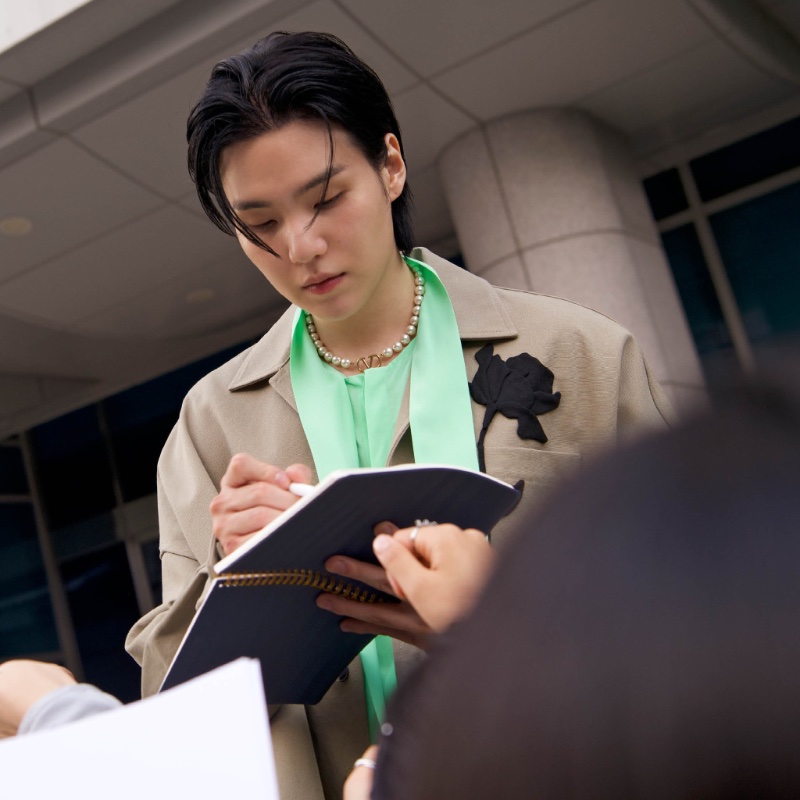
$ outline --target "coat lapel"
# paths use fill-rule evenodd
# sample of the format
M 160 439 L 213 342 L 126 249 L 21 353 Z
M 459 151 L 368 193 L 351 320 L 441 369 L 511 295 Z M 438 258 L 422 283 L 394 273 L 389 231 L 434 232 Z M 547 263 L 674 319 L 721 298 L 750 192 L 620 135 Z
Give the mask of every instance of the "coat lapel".
M 493 287 L 487 281 L 456 266 L 423 248 L 416 248 L 412 253 L 412 257 L 426 263 L 436 271 L 446 288 L 454 310 L 461 340 L 465 343 L 465 356 L 468 375 L 473 375 L 476 366 L 470 357 L 475 349 L 466 343 L 503 340 L 517 338 L 518 332 Z M 233 392 L 265 381 L 296 411 L 296 404 L 291 384 L 289 357 L 294 318 L 297 309 L 292 305 L 250 350 L 237 373 L 227 388 Z M 396 425 L 390 454 L 394 452 L 409 427 L 409 386 L 405 391 Z
M 516 338 L 518 332 L 493 286 L 483 279 L 464 270 L 437 256 L 424 248 L 418 248 L 412 253 L 413 257 L 429 265 L 436 271 L 446 288 L 453 307 L 462 341 L 490 341 Z
M 294 317 L 297 310 L 293 305 L 283 314 L 273 326 L 250 350 L 238 371 L 228 386 L 229 391 L 233 392 L 256 384 L 266 380 L 296 413 L 297 410 L 294 395 L 292 390 L 289 363 L 289 356 Z
M 493 287 L 487 281 L 458 267 L 423 248 L 417 248 L 411 253 L 412 257 L 432 267 L 439 276 L 449 295 L 455 314 L 461 340 L 465 344 L 464 353 L 468 377 L 475 373 L 477 365 L 470 357 L 476 348 L 468 346 L 468 342 L 484 342 L 517 338 L 518 332 Z M 409 428 L 409 384 L 407 384 L 395 428 L 389 461 Z

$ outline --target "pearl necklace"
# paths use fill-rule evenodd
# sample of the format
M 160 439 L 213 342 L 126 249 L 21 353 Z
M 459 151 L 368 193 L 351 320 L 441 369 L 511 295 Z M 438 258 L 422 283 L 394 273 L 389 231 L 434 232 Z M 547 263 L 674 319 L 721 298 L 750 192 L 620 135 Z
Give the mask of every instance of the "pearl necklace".
M 410 320 L 405 333 L 399 340 L 392 345 L 385 348 L 382 352 L 360 357 L 354 362 L 349 359 L 334 355 L 322 342 L 311 314 L 305 312 L 305 322 L 307 330 L 321 358 L 327 363 L 343 369 L 358 369 L 361 373 L 370 368 L 383 366 L 384 362 L 401 352 L 412 340 L 416 336 L 422 302 L 425 292 L 425 279 L 416 268 L 410 268 L 415 275 L 414 303 Z

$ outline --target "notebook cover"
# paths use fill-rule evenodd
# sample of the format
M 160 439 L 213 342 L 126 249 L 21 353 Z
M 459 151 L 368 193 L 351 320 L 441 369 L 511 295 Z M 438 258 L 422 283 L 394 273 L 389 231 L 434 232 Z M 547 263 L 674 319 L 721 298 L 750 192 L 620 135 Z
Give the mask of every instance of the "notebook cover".
M 485 474 L 459 468 L 424 465 L 407 465 L 382 469 L 339 471 L 329 476 L 313 495 L 303 498 L 250 542 L 216 566 L 220 574 L 192 622 L 161 688 L 166 689 L 244 655 L 260 659 L 268 703 L 318 703 L 330 686 L 372 637 L 340 631 L 340 617 L 318 608 L 314 601 L 321 590 L 302 585 L 227 586 L 224 575 L 301 569 L 325 572 L 323 564 L 331 555 L 342 554 L 377 564 L 372 548 L 374 526 L 385 519 L 407 528 L 422 518 L 488 531 L 519 502 L 518 490 Z

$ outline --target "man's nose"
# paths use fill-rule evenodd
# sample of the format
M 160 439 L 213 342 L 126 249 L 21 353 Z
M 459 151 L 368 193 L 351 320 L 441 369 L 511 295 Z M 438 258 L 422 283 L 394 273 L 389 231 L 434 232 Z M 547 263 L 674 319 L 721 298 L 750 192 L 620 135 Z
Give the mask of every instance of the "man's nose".
M 319 232 L 314 230 L 315 226 L 306 222 L 292 227 L 288 232 L 287 253 L 290 262 L 296 264 L 305 264 L 309 263 L 326 252 L 327 244 Z

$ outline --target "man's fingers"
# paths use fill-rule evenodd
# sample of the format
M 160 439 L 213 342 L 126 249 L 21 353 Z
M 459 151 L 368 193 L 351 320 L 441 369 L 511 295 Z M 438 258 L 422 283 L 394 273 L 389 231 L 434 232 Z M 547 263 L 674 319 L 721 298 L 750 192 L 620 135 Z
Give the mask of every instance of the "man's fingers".
M 378 559 L 386 571 L 388 581 L 398 587 L 401 592 L 398 596 L 411 598 L 415 595 L 420 582 L 425 580 L 427 569 L 411 551 L 410 545 L 405 545 L 397 539 L 387 535 L 380 535 L 373 541 L 373 549 Z
M 375 525 L 374 530 L 374 535 L 378 536 L 382 534 L 391 535 L 398 531 L 398 526 L 390 521 L 382 521 Z
M 292 464 L 286 468 L 285 472 L 289 478 L 291 482 L 307 484 L 312 483 L 314 477 L 311 469 L 306 464 Z
M 239 536 L 257 532 L 273 521 L 281 512 L 267 506 L 257 506 L 225 514 L 224 525 L 220 523 L 219 528 L 215 523 L 213 526 L 215 538 L 227 535 Z
M 290 482 L 309 482 L 312 478 L 311 470 L 304 465 L 294 464 L 285 471 L 273 465 L 267 464 L 246 453 L 240 453 L 233 456 L 221 481 L 219 494 L 213 499 L 210 505 L 213 532 L 226 554 L 233 552 L 253 534 L 272 522 L 279 515 L 297 502 L 298 497 L 289 491 Z
M 226 554 L 231 553 L 255 534 L 275 519 L 279 513 L 273 509 L 261 506 L 257 508 L 251 508 L 232 514 L 227 515 L 224 528 L 218 529 L 214 526 L 214 535 L 221 545 Z
M 359 581 L 388 594 L 393 594 L 392 587 L 387 578 L 385 570 L 380 566 L 343 556 L 336 555 L 330 558 L 325 562 L 325 569 L 332 573 Z
M 277 485 L 287 491 L 291 482 L 286 472 L 273 465 L 267 464 L 246 453 L 240 453 L 233 456 L 221 481 L 221 487 L 240 487 L 252 482 L 263 481 Z
M 340 628 L 345 632 L 388 635 L 419 646 L 430 632 L 430 628 L 411 606 L 406 603 L 362 603 L 330 594 L 320 594 L 316 601 L 319 607 L 343 617 Z
M 270 483 L 260 481 L 235 488 L 231 487 L 224 487 L 219 494 L 212 501 L 210 507 L 212 515 L 217 515 L 225 513 L 233 513 L 260 506 L 282 511 L 288 508 L 296 502 L 298 498 L 290 492 Z

